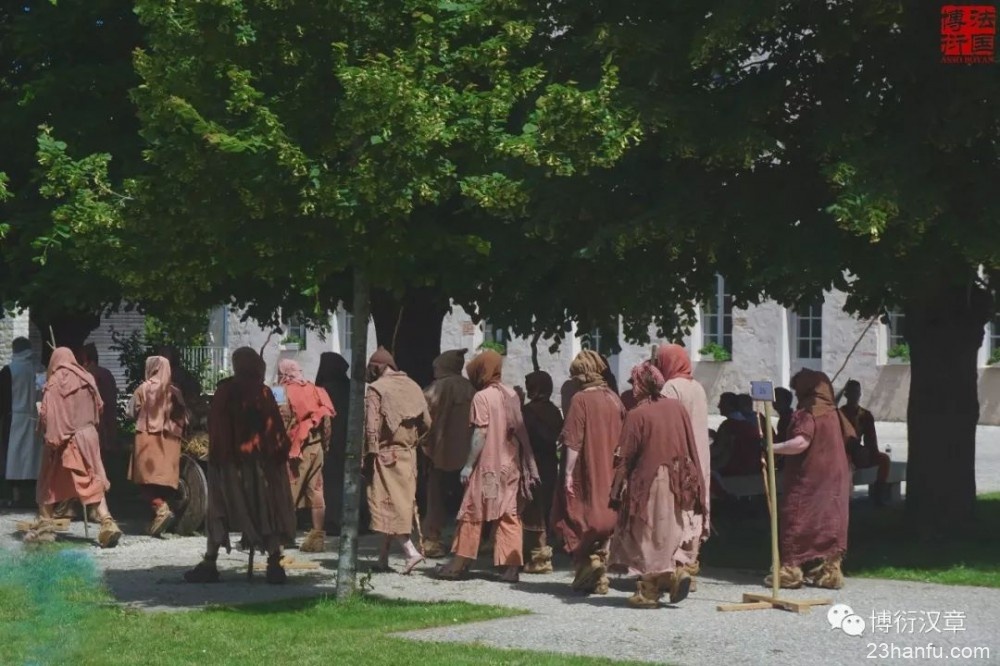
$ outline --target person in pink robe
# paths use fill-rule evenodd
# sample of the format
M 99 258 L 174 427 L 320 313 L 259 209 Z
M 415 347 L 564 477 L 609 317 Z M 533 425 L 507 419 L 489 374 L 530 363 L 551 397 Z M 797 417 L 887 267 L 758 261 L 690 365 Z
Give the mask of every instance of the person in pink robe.
M 25 541 L 51 541 L 55 540 L 54 510 L 57 503 L 78 500 L 86 507 L 95 507 L 100 526 L 97 543 L 103 548 L 111 548 L 117 545 L 122 533 L 109 511 L 105 496 L 110 487 L 102 460 L 98 431 L 103 405 L 92 375 L 76 362 L 73 352 L 67 348 L 61 347 L 54 350 L 50 359 L 39 414 L 44 440 L 44 448 L 38 485 L 39 519 L 25 535 Z
M 647 361 L 633 369 L 632 377 L 638 403 L 626 416 L 616 457 L 616 467 L 610 502 L 620 507 L 619 520 L 611 544 L 610 567 L 612 571 L 639 575 L 637 590 L 628 602 L 631 607 L 656 608 L 664 590 L 669 590 L 671 604 L 685 599 L 690 591 L 691 577 L 686 568 L 691 563 L 692 549 L 687 545 L 702 538 L 707 489 L 703 483 L 695 438 L 687 412 L 678 401 L 660 396 L 664 379 L 652 362 Z
M 708 421 L 708 402 L 704 387 L 694 378 L 690 360 L 684 348 L 676 344 L 669 344 L 658 347 L 655 363 L 665 380 L 662 396 L 679 400 L 688 412 L 695 435 L 704 486 L 709 489 L 711 482 L 711 454 Z M 692 551 L 692 563 L 686 568 L 693 577 L 700 572 L 699 554 L 701 546 L 708 537 L 710 530 L 710 498 L 705 508 L 705 530 L 701 542 L 690 544 Z
M 515 391 L 502 383 L 502 357 L 493 350 L 485 350 L 469 362 L 466 369 L 469 379 L 477 391 L 472 400 L 470 421 L 473 431 L 468 460 L 460 475 L 466 489 L 457 519 L 458 523 L 452 549 L 453 559 L 437 569 L 436 576 L 446 579 L 461 578 L 477 557 L 484 523 L 495 522 L 494 563 L 502 572 L 501 581 L 517 582 L 523 561 L 522 525 L 518 510 L 519 496 L 530 495 L 530 491 L 539 479 L 521 413 L 520 400 Z

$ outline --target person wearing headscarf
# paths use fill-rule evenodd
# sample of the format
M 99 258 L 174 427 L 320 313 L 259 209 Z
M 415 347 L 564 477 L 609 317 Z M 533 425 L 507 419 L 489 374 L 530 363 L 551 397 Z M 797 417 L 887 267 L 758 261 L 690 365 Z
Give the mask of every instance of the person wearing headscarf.
M 775 387 L 775 410 L 778 416 L 778 422 L 776 428 L 775 442 L 785 441 L 794 411 L 793 406 L 793 393 L 786 388 L 782 387 Z
M 608 387 L 606 377 L 607 366 L 596 352 L 583 349 L 570 364 L 570 374 L 581 389 L 572 398 L 560 437 L 563 465 L 561 490 L 556 493 L 551 519 L 555 530 L 562 538 L 566 551 L 572 556 L 576 574 L 572 587 L 579 592 L 606 594 L 610 585 L 606 574 L 608 541 L 617 520 L 616 511 L 607 506 L 613 472 L 614 454 L 619 442 L 625 411 L 618 394 Z
M 320 361 L 316 376 L 315 384 L 326 391 L 336 411 L 331 423 L 332 432 L 329 447 L 324 460 L 324 486 L 327 490 L 327 506 L 326 517 L 327 523 L 339 534 L 344 489 L 345 459 L 347 440 L 347 418 L 350 402 L 350 378 L 348 374 L 349 364 L 343 356 L 335 352 L 323 352 L 320 356 Z M 370 520 L 366 503 L 362 502 L 360 508 L 360 524 L 367 525 Z
M 218 382 L 209 412 L 208 505 L 206 524 L 207 549 L 202 561 L 184 576 L 189 583 L 217 582 L 220 578 L 216 563 L 219 549 L 231 550 L 230 532 L 241 532 L 241 549 L 267 553 L 266 582 L 278 585 L 286 581 L 286 573 L 280 562 L 282 544 L 294 540 L 296 527 L 288 470 L 288 460 L 292 444 L 286 432 L 281 414 L 273 393 L 265 384 L 266 364 L 253 348 L 243 347 L 234 351 L 232 357 L 233 376 Z
M 852 424 L 836 407 L 832 385 L 825 373 L 804 369 L 792 377 L 791 386 L 798 399 L 798 408 L 792 417 L 787 440 L 774 446 L 774 453 L 784 457 L 783 483 L 784 489 L 778 503 L 780 526 L 780 585 L 784 588 L 799 588 L 803 583 L 830 589 L 840 589 L 844 582 L 840 564 L 847 548 L 851 475 L 846 452 L 846 441 L 856 436 Z M 770 575 L 765 584 L 771 585 Z
M 471 382 L 462 375 L 467 349 L 457 349 L 443 352 L 432 362 L 434 380 L 424 391 L 432 421 L 431 429 L 421 448 L 429 463 L 423 548 L 425 556 L 433 558 L 446 557 L 447 551 L 441 539 L 448 511 L 457 512 L 464 491 L 459 474 L 468 459 L 471 434 L 469 423 L 469 414 L 475 390 Z
M 558 457 L 557 444 L 563 425 L 562 413 L 550 400 L 554 389 L 552 377 L 546 371 L 535 371 L 525 377 L 527 403 L 522 406 L 523 419 L 537 466 L 540 482 L 533 491 L 531 500 L 521 511 L 525 541 L 524 549 L 529 556 L 524 568 L 524 573 L 547 573 L 552 571 L 552 549 L 548 544 L 551 529 L 550 520 L 553 499 L 558 483 Z
M 12 357 L 10 363 L 0 371 L 0 407 L 3 424 L 3 444 L 0 448 L 0 476 L 12 485 L 15 502 L 20 502 L 23 494 L 29 496 L 30 488 L 38 479 L 43 448 L 37 425 L 38 415 L 36 406 L 38 389 L 36 378 L 41 368 L 27 338 L 19 337 L 12 341 Z
M 523 560 L 522 525 L 519 514 L 519 501 L 530 501 L 533 489 L 538 483 L 538 474 L 522 415 L 518 396 L 510 387 L 502 383 L 502 355 L 487 348 L 468 363 L 466 372 L 476 392 L 473 398 L 469 418 L 472 428 L 470 451 L 465 465 L 461 471 L 461 480 L 466 485 L 452 548 L 453 558 L 435 572 L 439 578 L 456 579 L 465 576 L 468 568 L 477 557 L 484 523 L 494 523 L 494 565 L 502 570 L 501 581 L 517 582 Z
M 278 384 L 284 388 L 285 399 L 279 406 L 291 444 L 289 456 L 289 475 L 292 497 L 296 509 L 310 509 L 312 528 L 299 546 L 301 552 L 321 552 L 325 550 L 325 505 L 323 474 L 325 452 L 329 447 L 331 432 L 331 421 L 336 413 L 334 406 L 326 392 L 303 378 L 300 365 L 293 359 L 281 359 L 278 364 Z
M 655 364 L 665 379 L 662 396 L 679 400 L 687 411 L 696 439 L 704 486 L 709 489 L 711 482 L 711 455 L 708 419 L 708 403 L 705 391 L 701 384 L 694 379 L 690 360 L 684 348 L 676 344 L 668 344 L 657 347 Z M 699 556 L 701 545 L 708 537 L 710 530 L 710 497 L 705 507 L 705 517 L 706 525 L 702 542 L 692 544 L 691 564 L 687 568 L 688 573 L 695 577 L 700 571 Z M 692 583 L 692 590 L 697 588 Z
M 54 541 L 53 511 L 56 504 L 77 499 L 86 507 L 95 507 L 100 525 L 98 543 L 103 549 L 116 546 L 121 536 L 121 531 L 109 512 L 105 496 L 110 487 L 102 460 L 98 430 L 103 407 L 100 395 L 92 375 L 78 363 L 70 348 L 55 348 L 50 358 L 39 414 L 44 443 L 37 493 L 40 518 L 24 537 L 26 541 Z
M 143 496 L 151 505 L 154 516 L 147 532 L 157 538 L 172 525 L 175 517 L 168 502 L 178 487 L 182 439 L 188 420 L 187 411 L 180 390 L 172 385 L 169 360 L 161 356 L 150 356 L 145 362 L 145 379 L 135 392 L 126 410 L 135 421 L 135 441 L 128 474 L 130 480 L 140 486 Z
M 410 540 L 416 514 L 417 466 L 416 447 L 431 427 L 432 423 L 425 397 L 419 386 L 404 373 L 399 371 L 391 354 L 381 346 L 370 358 L 366 371 L 368 386 L 365 399 L 365 431 L 364 464 L 367 480 L 367 498 L 371 519 L 371 531 L 383 534 L 384 538 L 377 566 L 378 570 L 387 571 L 390 545 L 394 539 L 401 545 L 407 559 L 402 573 L 408 574 L 425 559 Z
M 656 608 L 664 591 L 669 591 L 670 603 L 676 603 L 686 598 L 690 590 L 691 578 L 685 566 L 690 565 L 693 551 L 688 544 L 701 539 L 705 526 L 704 516 L 708 490 L 702 479 L 697 447 L 689 416 L 679 401 L 662 397 L 661 393 L 665 380 L 651 360 L 633 368 L 632 382 L 639 404 L 626 415 L 616 459 L 615 474 L 610 498 L 611 504 L 619 507 L 619 521 L 611 541 L 610 568 L 615 571 L 639 576 L 636 593 L 627 601 L 631 607 Z

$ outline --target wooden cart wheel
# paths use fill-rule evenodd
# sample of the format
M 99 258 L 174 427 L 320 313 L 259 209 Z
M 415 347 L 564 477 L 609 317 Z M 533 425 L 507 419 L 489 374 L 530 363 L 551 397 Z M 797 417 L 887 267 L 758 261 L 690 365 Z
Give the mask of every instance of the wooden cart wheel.
M 184 536 L 191 536 L 203 527 L 206 518 L 208 485 L 206 477 L 198 460 L 187 454 L 181 454 L 180 469 L 177 499 L 174 509 L 176 520 L 174 531 L 178 534 Z

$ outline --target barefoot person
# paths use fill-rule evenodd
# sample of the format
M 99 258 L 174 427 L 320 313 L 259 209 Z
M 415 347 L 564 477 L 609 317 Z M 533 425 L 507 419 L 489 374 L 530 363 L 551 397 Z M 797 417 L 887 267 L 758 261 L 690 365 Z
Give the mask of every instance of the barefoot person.
M 286 574 L 280 562 L 282 543 L 294 539 L 296 526 L 287 465 L 291 445 L 272 391 L 264 383 L 266 367 L 262 358 L 250 347 L 236 349 L 232 357 L 233 376 L 219 382 L 212 400 L 209 417 L 208 507 L 206 522 L 207 549 L 202 561 L 184 575 L 186 581 L 194 583 L 216 582 L 220 579 L 216 561 L 221 546 L 231 551 L 230 532 L 242 532 L 241 548 L 267 553 L 266 581 L 275 584 L 285 583 Z
M 421 448 L 430 463 L 427 484 L 427 511 L 424 523 L 424 554 L 434 559 L 447 556 L 447 550 L 441 540 L 449 506 L 454 516 L 464 493 L 459 473 L 468 459 L 471 432 L 469 424 L 469 415 L 475 388 L 462 374 L 467 349 L 445 351 L 433 362 L 434 380 L 425 393 L 433 425 Z
M 116 546 L 121 536 L 121 531 L 109 512 L 105 496 L 110 487 L 102 461 L 98 431 L 103 405 L 93 376 L 76 362 L 73 352 L 61 346 L 53 351 L 48 367 L 48 378 L 43 392 L 39 416 L 45 445 L 38 484 L 39 522 L 25 536 L 26 541 L 54 541 L 53 509 L 55 504 L 78 499 L 86 507 L 95 507 L 100 524 L 98 543 L 103 549 Z
M 854 436 L 853 427 L 835 406 L 832 384 L 824 373 L 803 369 L 792 378 L 791 387 L 798 399 L 798 408 L 792 417 L 787 440 L 774 446 L 774 453 L 785 457 L 783 476 L 784 489 L 778 504 L 780 524 L 780 587 L 792 589 L 801 587 L 803 583 L 836 590 L 843 586 L 841 563 L 847 547 L 851 477 L 844 441 Z M 766 585 L 772 585 L 769 576 Z
M 453 559 L 437 570 L 438 577 L 448 579 L 460 578 L 477 557 L 484 523 L 495 522 L 493 555 L 495 566 L 502 570 L 502 580 L 516 583 L 523 560 L 522 526 L 518 511 L 519 495 L 524 498 L 538 479 L 516 392 L 502 383 L 502 357 L 494 350 L 485 350 L 468 363 L 466 370 L 470 380 L 477 391 L 472 401 L 470 420 L 472 428 L 471 450 L 460 476 L 466 488 L 458 518 L 458 524 L 452 548 Z
M 617 520 L 616 512 L 608 506 L 614 462 L 614 453 L 619 443 L 625 410 L 618 395 L 608 387 L 606 376 L 607 366 L 596 352 L 584 350 L 575 357 L 570 367 L 570 373 L 581 389 L 572 397 L 561 435 L 562 454 L 565 461 L 562 482 L 563 488 L 556 493 L 552 516 L 553 528 L 561 536 L 566 550 L 572 557 L 576 572 L 573 589 L 586 593 L 607 594 L 609 584 L 606 574 L 608 542 Z
M 671 604 L 687 598 L 692 578 L 685 568 L 691 564 L 692 549 L 689 544 L 703 537 L 707 489 L 703 482 L 695 437 L 686 410 L 678 401 L 662 397 L 663 377 L 653 364 L 648 361 L 632 369 L 632 384 L 639 404 L 625 417 L 616 464 L 611 500 L 620 507 L 619 522 L 611 542 L 610 568 L 614 571 L 640 575 L 637 591 L 628 601 L 630 607 L 655 608 L 664 591 L 668 591 Z
M 554 388 L 552 377 L 546 371 L 535 371 L 524 377 L 528 402 L 522 408 L 523 418 L 540 477 L 540 483 L 533 491 L 532 501 L 522 508 L 521 515 L 524 530 L 525 552 L 528 557 L 524 569 L 525 573 L 547 573 L 552 571 L 552 548 L 548 545 L 552 504 L 558 481 L 558 438 L 563 426 L 563 418 L 558 408 L 552 403 L 551 398 Z
M 152 356 L 146 360 L 145 379 L 135 392 L 126 410 L 136 422 L 135 442 L 129 469 L 129 479 L 140 487 L 143 497 L 151 506 L 154 515 L 147 532 L 157 538 L 173 524 L 174 516 L 169 503 L 178 487 L 181 450 L 181 442 L 188 419 L 181 392 L 172 385 L 169 360 L 161 356 Z
M 679 400 L 688 412 L 696 439 L 704 486 L 709 489 L 711 481 L 711 453 L 708 422 L 708 406 L 706 394 L 701 384 L 694 379 L 690 360 L 684 348 L 676 344 L 669 344 L 658 347 L 655 363 L 666 381 L 662 392 L 663 396 Z M 702 541 L 692 544 L 691 564 L 686 568 L 693 577 L 700 572 L 699 554 L 703 541 L 708 538 L 710 527 L 710 498 L 705 507 L 705 516 L 706 526 Z
M 303 378 L 300 365 L 292 359 L 282 359 L 278 365 L 278 384 L 285 388 L 286 400 L 280 407 L 291 445 L 289 456 L 289 472 L 293 503 L 297 509 L 310 509 L 312 528 L 299 546 L 301 552 L 322 552 L 325 548 L 325 506 L 323 472 L 325 454 L 329 447 L 332 430 L 331 424 L 336 412 L 327 392 Z
M 367 480 L 367 499 L 371 517 L 371 531 L 383 534 L 384 538 L 377 566 L 378 570 L 388 570 L 388 555 L 392 540 L 400 544 L 407 559 L 402 573 L 408 574 L 424 559 L 411 540 L 416 508 L 417 469 L 416 448 L 420 440 L 430 429 L 431 421 L 425 397 L 419 386 L 404 373 L 399 371 L 393 358 L 386 350 L 380 347 L 369 360 L 366 379 L 369 384 L 365 399 L 365 436 L 364 463 Z

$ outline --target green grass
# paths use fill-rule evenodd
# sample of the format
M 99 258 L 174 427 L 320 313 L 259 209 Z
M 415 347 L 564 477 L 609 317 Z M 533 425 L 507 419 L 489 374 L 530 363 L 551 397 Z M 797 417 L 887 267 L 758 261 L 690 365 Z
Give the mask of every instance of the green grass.
M 606 660 L 490 648 L 484 646 L 418 642 L 391 637 L 388 633 L 519 615 L 518 611 L 459 603 L 412 603 L 359 597 L 342 604 L 326 597 L 230 608 L 217 608 L 187 612 L 153 613 L 124 609 L 110 602 L 91 559 L 80 551 L 45 549 L 17 556 L 0 551 L 0 661 L 4 664 L 48 664 L 99 665 L 110 664 L 163 665 L 204 663 L 221 664 L 323 664 L 533 664 L 612 664 Z
M 1000 493 L 979 495 L 977 511 L 978 532 L 969 534 L 957 533 L 945 541 L 924 541 L 907 527 L 902 514 L 902 507 L 878 508 L 862 503 L 852 503 L 848 549 L 844 564 L 845 576 L 854 577 L 917 581 L 954 585 L 970 585 L 1000 588 L 1000 499 Z M 702 560 L 705 565 L 731 568 L 768 570 L 770 565 L 769 528 L 765 512 L 740 521 L 719 517 L 716 528 L 719 532 L 708 541 L 703 549 Z

